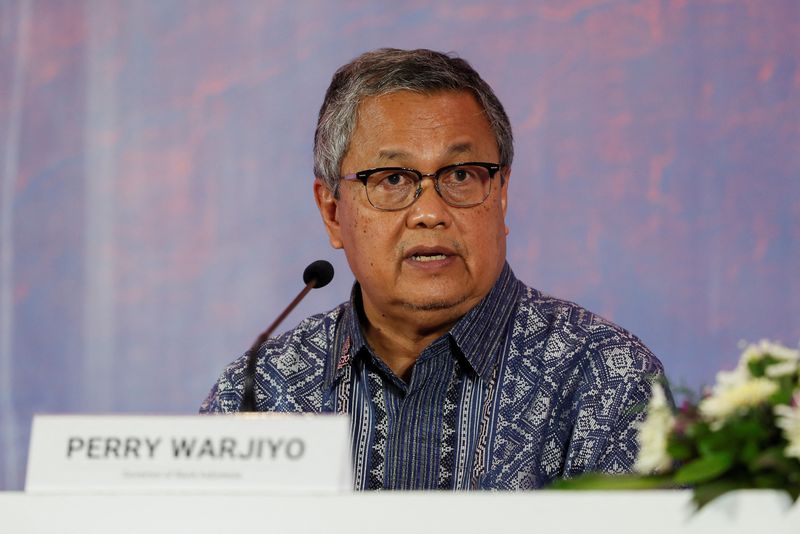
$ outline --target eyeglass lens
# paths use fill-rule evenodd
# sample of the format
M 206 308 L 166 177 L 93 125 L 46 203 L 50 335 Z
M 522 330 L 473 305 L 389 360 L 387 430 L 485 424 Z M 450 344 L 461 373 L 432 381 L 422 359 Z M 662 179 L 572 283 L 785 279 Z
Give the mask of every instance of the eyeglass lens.
M 459 207 L 466 207 L 481 203 L 488 195 L 491 185 L 490 174 L 486 168 L 478 166 L 459 166 L 446 169 L 437 175 L 439 193 L 448 204 Z M 418 196 L 417 192 L 421 178 L 415 171 L 390 169 L 376 172 L 368 177 L 366 185 L 368 199 L 378 209 L 401 209 L 413 203 Z

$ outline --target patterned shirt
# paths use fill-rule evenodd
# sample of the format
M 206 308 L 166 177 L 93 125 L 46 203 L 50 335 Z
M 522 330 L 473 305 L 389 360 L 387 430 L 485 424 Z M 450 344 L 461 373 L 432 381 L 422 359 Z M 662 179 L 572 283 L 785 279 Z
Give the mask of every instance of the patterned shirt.
M 664 373 L 661 364 L 635 336 L 572 303 L 550 297 L 519 282 L 507 264 L 495 284 L 483 300 L 419 355 L 408 383 L 398 378 L 369 347 L 359 323 L 360 289 L 356 283 L 350 301 L 329 312 L 305 319 L 294 329 L 264 343 L 256 355 L 256 404 L 260 411 L 297 412 L 338 412 L 350 414 L 354 479 L 356 489 L 535 489 L 556 479 L 593 471 L 616 473 L 630 471 L 637 451 L 636 422 L 642 419 L 653 381 Z M 241 404 L 247 364 L 244 356 L 227 367 L 201 407 L 201 412 L 236 412 Z

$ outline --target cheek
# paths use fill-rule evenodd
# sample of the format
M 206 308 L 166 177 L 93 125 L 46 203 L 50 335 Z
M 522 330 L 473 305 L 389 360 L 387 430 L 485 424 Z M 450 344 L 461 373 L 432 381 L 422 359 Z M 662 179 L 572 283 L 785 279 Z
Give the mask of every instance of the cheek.
M 356 194 L 352 191 L 348 191 L 346 200 L 344 197 L 340 202 L 339 213 L 339 222 L 342 228 L 343 240 L 346 246 L 357 246 L 359 242 L 363 240 L 368 231 L 369 223 L 365 217 Z
M 473 216 L 463 221 L 462 232 L 469 250 L 472 261 L 485 266 L 492 265 L 505 258 L 505 244 L 506 234 L 504 217 L 499 207 L 492 205 L 480 205 Z
M 358 201 L 348 197 L 348 201 L 340 212 L 340 223 L 342 230 L 342 242 L 351 267 L 366 275 L 370 274 L 363 269 L 378 269 L 381 265 L 380 258 L 387 258 L 392 256 L 385 250 L 392 247 L 391 229 L 385 220 L 381 220 L 380 213 L 376 214 L 370 209 L 359 205 Z

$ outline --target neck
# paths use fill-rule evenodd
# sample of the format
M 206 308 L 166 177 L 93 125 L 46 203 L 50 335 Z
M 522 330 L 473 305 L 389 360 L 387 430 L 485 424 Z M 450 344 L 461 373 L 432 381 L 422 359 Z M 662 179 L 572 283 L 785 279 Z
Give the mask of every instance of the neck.
M 431 312 L 411 310 L 404 310 L 397 316 L 384 313 L 372 308 L 368 303 L 362 301 L 364 314 L 362 322 L 366 339 L 377 355 L 398 377 L 407 382 L 409 381 L 414 364 L 422 351 L 434 341 L 449 331 L 460 317 L 434 317 Z

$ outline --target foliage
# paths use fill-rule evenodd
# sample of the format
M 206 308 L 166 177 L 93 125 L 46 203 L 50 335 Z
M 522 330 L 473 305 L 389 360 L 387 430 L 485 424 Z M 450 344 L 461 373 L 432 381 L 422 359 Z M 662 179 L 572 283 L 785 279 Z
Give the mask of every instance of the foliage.
M 676 411 L 667 399 L 662 384 L 653 383 L 653 394 L 644 419 L 639 425 L 639 452 L 633 474 L 620 476 L 593 474 L 557 482 L 551 487 L 557 489 L 602 489 L 693 488 L 693 500 L 699 508 L 728 491 L 747 488 L 784 490 L 796 501 L 800 494 L 800 351 L 767 341 L 745 347 L 736 370 L 718 373 L 715 386 L 698 399 L 687 397 Z

